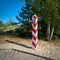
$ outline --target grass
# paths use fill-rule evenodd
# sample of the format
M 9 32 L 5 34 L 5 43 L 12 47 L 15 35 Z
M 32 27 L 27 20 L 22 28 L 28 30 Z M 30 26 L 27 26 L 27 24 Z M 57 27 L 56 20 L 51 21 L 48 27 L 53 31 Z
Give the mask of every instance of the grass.
M 55 39 L 57 40 L 53 40 L 49 41 L 51 42 L 56 46 L 60 46 L 60 39 Z
M 0 44 L 5 44 L 7 42 L 4 40 L 8 40 L 16 42 L 21 42 L 26 40 L 30 41 L 31 39 L 18 37 L 9 35 L 1 35 L 0 38 Z
M 30 38 L 23 38 L 14 36 L 8 35 L 6 35 L 2 36 L 4 35 L 0 36 L 0 44 L 3 44 L 4 43 L 5 45 L 6 41 L 4 40 L 9 40 L 17 42 L 21 42 L 27 40 L 25 41 L 29 40 L 27 41 L 32 42 L 32 39 Z M 49 41 L 44 41 L 44 39 L 42 40 L 43 39 L 39 39 L 39 43 L 40 42 L 44 43 L 42 44 L 45 45 L 45 43 L 50 44 L 52 43 L 56 46 L 60 46 L 60 39 L 53 40 Z

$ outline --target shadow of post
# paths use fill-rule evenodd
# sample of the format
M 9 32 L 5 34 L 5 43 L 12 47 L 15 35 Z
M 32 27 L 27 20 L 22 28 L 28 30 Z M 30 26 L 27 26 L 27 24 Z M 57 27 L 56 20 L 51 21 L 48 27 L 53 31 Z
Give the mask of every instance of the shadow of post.
M 26 48 L 32 49 L 33 48 L 24 44 L 19 43 L 7 40 L 4 41 L 15 44 Z
M 12 49 L 12 50 L 23 53 L 31 55 L 42 58 L 42 59 L 49 60 L 55 60 L 55 59 L 43 56 L 38 55 L 33 53 L 28 52 L 15 49 Z M 11 43 L 24 47 L 31 49 L 33 48 L 28 46 L 27 46 L 23 44 L 11 41 L 7 40 L 4 41 Z
M 12 49 L 12 50 L 23 53 L 31 55 L 42 58 L 42 59 L 49 60 L 55 60 L 55 59 L 43 56 L 38 55 L 33 53 L 23 51 L 15 49 Z

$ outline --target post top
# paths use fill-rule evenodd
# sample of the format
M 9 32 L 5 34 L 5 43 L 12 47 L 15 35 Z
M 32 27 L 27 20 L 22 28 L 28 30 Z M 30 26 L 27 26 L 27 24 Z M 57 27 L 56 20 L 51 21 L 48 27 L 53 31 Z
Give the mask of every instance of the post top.
M 39 17 L 37 15 L 33 15 L 32 18 L 36 18 L 35 19 Z

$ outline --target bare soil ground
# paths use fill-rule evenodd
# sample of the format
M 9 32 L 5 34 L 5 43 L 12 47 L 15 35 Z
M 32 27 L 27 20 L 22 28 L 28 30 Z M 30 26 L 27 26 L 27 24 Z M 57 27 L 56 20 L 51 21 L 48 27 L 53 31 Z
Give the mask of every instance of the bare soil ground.
M 6 36 L 0 36 L 0 60 L 60 60 L 60 46 L 53 45 L 55 44 L 53 43 L 44 41 L 40 40 L 39 39 L 38 45 L 38 49 L 36 50 L 32 49 L 32 43 L 31 45 L 32 40 L 30 39 L 19 38 L 15 37 L 12 37 L 8 36 L 10 37 Z

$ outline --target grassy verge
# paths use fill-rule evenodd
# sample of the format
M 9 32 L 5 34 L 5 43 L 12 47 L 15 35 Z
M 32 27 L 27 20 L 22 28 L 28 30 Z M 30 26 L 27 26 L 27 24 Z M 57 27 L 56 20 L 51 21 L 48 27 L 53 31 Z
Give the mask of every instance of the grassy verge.
M 51 42 L 56 46 L 60 46 L 60 39 L 55 39 L 57 40 L 53 40 L 49 41 Z

